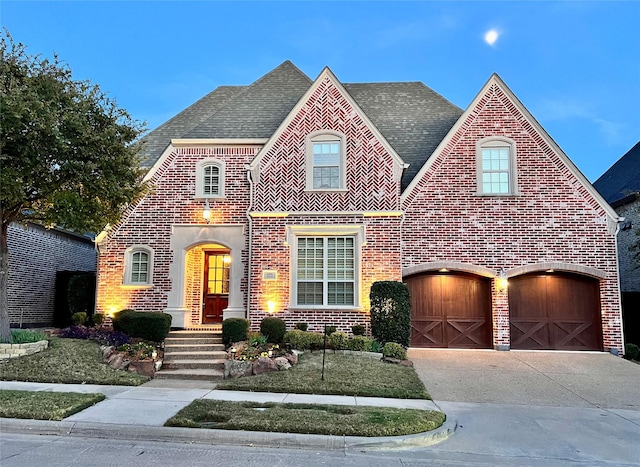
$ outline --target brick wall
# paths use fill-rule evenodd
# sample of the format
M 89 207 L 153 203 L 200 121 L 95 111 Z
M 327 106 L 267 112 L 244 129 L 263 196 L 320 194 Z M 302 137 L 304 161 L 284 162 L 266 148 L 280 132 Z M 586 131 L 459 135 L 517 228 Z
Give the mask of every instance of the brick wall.
M 210 199 L 211 213 L 210 224 L 246 224 L 249 195 L 249 187 L 246 177 L 245 165 L 251 161 L 259 148 L 258 146 L 175 148 L 161 163 L 151 179 L 152 191 L 137 203 L 129 208 L 121 223 L 110 230 L 106 239 L 100 244 L 97 310 L 106 313 L 113 312 L 126 308 L 149 311 L 163 311 L 167 306 L 167 296 L 172 286 L 168 271 L 174 254 L 169 248 L 173 224 L 205 224 L 202 215 L 204 200 L 196 198 L 196 166 L 199 161 L 209 158 L 215 158 L 225 162 L 225 199 Z M 122 286 L 125 250 L 132 245 L 146 245 L 154 249 L 154 263 L 153 286 L 148 288 L 140 287 Z M 187 256 L 185 267 L 189 279 L 186 284 L 187 305 L 191 307 L 192 321 L 199 320 L 201 309 L 202 267 L 197 250 Z M 246 281 L 242 281 L 242 290 L 246 292 Z M 245 248 L 243 262 L 247 261 Z
M 56 271 L 96 271 L 96 253 L 92 241 L 55 230 L 49 230 L 33 224 L 24 225 L 10 224 L 8 231 L 9 264 L 8 285 L 9 317 L 11 326 L 28 326 L 52 325 L 55 294 Z
M 496 272 L 534 263 L 559 262 L 592 267 L 607 274 L 601 284 L 604 348 L 621 347 L 621 336 L 614 235 L 608 232 L 606 214 L 553 150 L 528 122 L 497 85 L 489 89 L 435 160 L 416 188 L 407 197 L 403 206 L 406 214 L 402 235 L 403 268 L 439 261 L 456 261 L 484 267 Z M 517 142 L 517 182 L 520 194 L 516 196 L 477 196 L 476 191 L 476 142 L 483 138 L 498 135 L 505 136 Z M 494 285 L 493 307 L 494 313 L 494 345 L 508 344 L 508 299 L 496 294 Z
M 620 271 L 620 287 L 623 292 L 640 292 L 640 259 L 634 257 L 638 250 L 632 250 L 640 239 L 640 197 L 633 202 L 622 206 L 616 209 L 617 213 L 627 221 L 631 221 L 632 227 L 625 230 L 621 230 L 618 234 L 619 267 Z

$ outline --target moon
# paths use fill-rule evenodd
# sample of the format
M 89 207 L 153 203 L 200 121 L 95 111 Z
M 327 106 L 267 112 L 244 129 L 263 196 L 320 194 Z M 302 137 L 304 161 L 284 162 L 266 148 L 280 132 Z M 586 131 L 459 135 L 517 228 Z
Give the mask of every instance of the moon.
M 497 40 L 499 36 L 498 30 L 492 29 L 485 33 L 484 38 L 485 42 L 489 45 L 494 45 L 494 44 Z

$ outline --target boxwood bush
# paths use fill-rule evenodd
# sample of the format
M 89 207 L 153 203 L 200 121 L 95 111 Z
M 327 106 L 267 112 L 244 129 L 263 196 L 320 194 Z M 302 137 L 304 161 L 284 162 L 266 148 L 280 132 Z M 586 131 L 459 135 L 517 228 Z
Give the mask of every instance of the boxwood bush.
M 382 352 L 384 357 L 395 358 L 395 359 L 406 360 L 407 356 L 406 349 L 398 343 L 392 342 L 387 342 L 384 346 Z
M 260 326 L 260 331 L 263 335 L 267 337 L 268 342 L 276 344 L 282 343 L 284 336 L 286 332 L 286 325 L 285 321 L 279 318 L 273 317 L 266 317 L 261 321 Z
M 329 343 L 331 347 L 335 350 L 345 350 L 349 348 L 349 337 L 346 333 L 342 332 L 333 332 L 328 338 Z
M 222 331 L 223 341 L 225 345 L 229 345 L 234 342 L 238 342 L 247 340 L 250 323 L 249 319 L 241 318 L 226 318 L 222 324 Z
M 131 337 L 135 337 L 150 341 L 159 342 L 165 339 L 170 330 L 171 322 L 171 316 L 165 313 L 151 312 L 141 312 L 130 310 L 124 310 L 121 312 L 117 313 L 113 319 L 113 326 L 114 330 L 123 332 Z
M 405 346 L 409 346 L 411 323 L 411 307 L 409 290 L 406 284 L 400 282 L 388 281 L 379 281 L 373 283 L 370 290 L 370 309 L 371 331 L 374 338 L 383 343 L 390 342 L 395 342 Z
M 285 344 L 289 344 L 293 348 L 299 350 L 307 350 L 312 348 L 322 347 L 324 338 L 322 334 L 311 332 L 306 332 L 298 329 L 294 329 L 285 333 L 283 340 Z

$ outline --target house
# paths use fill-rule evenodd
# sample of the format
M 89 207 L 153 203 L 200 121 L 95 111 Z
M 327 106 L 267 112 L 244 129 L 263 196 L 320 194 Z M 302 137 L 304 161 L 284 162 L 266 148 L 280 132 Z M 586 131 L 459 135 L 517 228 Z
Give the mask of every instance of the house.
M 640 251 L 632 249 L 640 240 L 639 234 L 640 230 L 640 142 L 638 142 L 595 182 L 594 186 L 624 220 L 620 225 L 620 230 L 617 236 L 620 280 L 625 336 L 627 342 L 640 344 L 640 257 L 634 255 Z
M 622 350 L 621 318 L 615 245 L 618 216 L 496 74 L 491 77 L 464 112 L 420 82 L 343 84 L 327 67 L 312 81 L 288 60 L 249 86 L 220 86 L 144 138 L 143 154 L 153 191 L 129 208 L 120 224 L 111 226 L 99 236 L 98 311 L 110 313 L 127 308 L 171 313 L 173 327 L 188 329 L 214 326 L 229 317 L 248 317 L 256 330 L 262 318 L 273 314 L 285 320 L 289 329 L 297 322 L 307 322 L 310 330 L 320 330 L 326 323 L 348 332 L 353 324 L 369 324 L 369 287 L 377 280 L 406 281 L 412 294 L 412 346 L 513 349 Z
M 54 307 L 56 299 L 56 277 L 61 271 L 96 272 L 96 252 L 94 243 L 91 238 L 60 229 L 47 229 L 35 223 L 20 224 L 13 223 L 9 225 L 7 238 L 9 253 L 9 264 L 7 288 L 9 319 L 11 327 L 39 327 L 54 325 Z

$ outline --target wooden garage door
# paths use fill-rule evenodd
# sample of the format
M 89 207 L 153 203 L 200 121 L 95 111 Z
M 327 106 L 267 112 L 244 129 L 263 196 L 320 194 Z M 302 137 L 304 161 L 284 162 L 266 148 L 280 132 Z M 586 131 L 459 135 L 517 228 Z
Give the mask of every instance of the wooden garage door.
M 473 275 L 440 273 L 438 274 L 423 274 L 409 277 L 405 279 L 411 294 L 412 318 L 411 347 L 483 348 L 491 348 L 492 339 L 490 281 Z
M 574 274 L 552 273 L 526 275 L 513 278 L 509 280 L 509 296 L 511 343 L 511 349 L 597 350 L 602 350 L 602 335 L 601 328 L 599 286 L 598 280 Z

